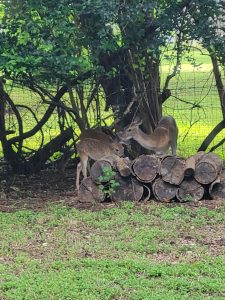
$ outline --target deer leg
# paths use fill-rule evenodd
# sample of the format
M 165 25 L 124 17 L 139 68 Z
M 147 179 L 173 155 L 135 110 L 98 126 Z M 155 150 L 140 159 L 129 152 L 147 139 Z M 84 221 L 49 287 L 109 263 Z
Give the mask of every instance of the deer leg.
M 171 145 L 172 155 L 175 156 L 176 156 L 177 144 L 177 138 L 173 138 L 171 141 Z
M 77 166 L 76 179 L 76 189 L 79 190 L 79 183 L 80 175 L 82 168 L 82 166 L 80 162 L 79 162 Z
M 81 170 L 82 170 L 83 176 L 85 178 L 87 178 L 87 170 L 88 156 L 83 153 L 79 153 L 80 155 L 80 161 L 77 166 L 76 183 L 76 187 L 78 191 L 79 187 L 79 183 Z
M 84 154 L 80 154 L 80 161 L 81 159 L 80 163 L 81 162 L 83 177 L 86 178 L 87 178 L 87 168 L 88 160 L 88 156 Z

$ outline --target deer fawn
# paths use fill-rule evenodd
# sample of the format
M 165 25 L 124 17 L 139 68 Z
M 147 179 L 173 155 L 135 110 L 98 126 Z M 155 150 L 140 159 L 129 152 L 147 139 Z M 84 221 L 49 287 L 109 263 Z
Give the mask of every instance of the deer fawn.
M 157 154 L 165 154 L 168 150 L 170 146 L 172 150 L 172 155 L 176 155 L 177 144 L 178 132 L 178 128 L 175 120 L 171 115 L 162 117 L 154 131 L 150 134 L 144 133 L 139 127 L 143 122 L 139 119 L 135 119 L 123 132 L 118 133 L 119 139 L 126 141 L 132 139 L 136 140 L 143 148 L 154 151 Z
M 87 176 L 87 169 L 88 159 L 90 158 L 94 160 L 107 159 L 108 156 L 112 157 L 123 156 L 124 150 L 123 145 L 116 140 L 114 140 L 108 135 L 98 130 L 93 129 L 89 129 L 82 132 L 80 136 L 80 141 L 77 146 L 77 148 L 80 158 L 80 162 L 77 166 L 76 183 L 76 187 L 78 191 L 79 187 L 79 181 L 81 170 L 85 179 Z

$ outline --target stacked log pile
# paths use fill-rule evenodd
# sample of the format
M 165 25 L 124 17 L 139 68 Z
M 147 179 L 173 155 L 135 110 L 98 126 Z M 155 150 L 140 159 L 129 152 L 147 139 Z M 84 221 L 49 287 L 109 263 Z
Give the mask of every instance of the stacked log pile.
M 104 167 L 110 168 L 115 171 L 113 177 L 114 180 L 120 184 L 110 196 L 112 201 L 125 200 L 135 201 L 146 200 L 153 198 L 162 202 L 170 202 L 174 200 L 181 202 L 192 201 L 198 201 L 204 198 L 215 199 L 225 199 L 225 172 L 222 159 L 213 153 L 199 152 L 185 160 L 180 157 L 168 156 L 159 157 L 155 155 L 142 155 L 132 161 L 127 158 L 120 158 L 110 161 L 111 159 L 95 161 L 91 168 L 90 176 L 81 182 L 79 193 L 79 201 L 84 202 L 102 202 L 105 198 L 105 194 L 98 186 L 106 184 L 98 179 L 102 176 Z

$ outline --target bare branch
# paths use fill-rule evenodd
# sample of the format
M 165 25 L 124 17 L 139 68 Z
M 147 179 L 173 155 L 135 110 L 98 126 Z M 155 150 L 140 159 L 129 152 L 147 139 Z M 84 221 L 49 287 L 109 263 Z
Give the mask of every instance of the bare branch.
M 19 142 L 18 149 L 18 155 L 22 154 L 21 153 L 23 143 L 23 139 L 21 139 L 21 137 L 23 134 L 23 124 L 22 119 L 18 110 L 12 99 L 10 97 L 4 90 L 3 92 L 3 96 L 5 100 L 11 107 L 13 112 L 14 112 L 17 119 L 18 124 L 19 134 L 20 139 L 17 141 Z
M 210 152 L 213 152 L 214 151 L 219 147 L 225 142 L 225 138 L 223 138 L 220 142 L 213 146 L 210 150 Z
M 61 87 L 52 100 L 53 100 L 46 111 L 44 115 L 37 125 L 35 126 L 29 131 L 19 136 L 11 138 L 8 142 L 11 144 L 15 143 L 28 138 L 36 134 L 48 120 L 52 114 L 55 108 L 56 108 L 56 104 L 53 103 L 59 103 L 59 102 L 62 97 L 68 90 L 68 86 L 66 84 Z M 71 86 L 78 84 L 81 81 L 83 81 L 89 78 L 92 74 L 92 72 L 91 71 L 87 71 L 87 72 L 78 76 L 73 80 L 71 82 Z
M 225 119 L 223 119 L 220 123 L 216 125 L 213 129 L 204 140 L 198 150 L 199 151 L 205 151 L 208 147 L 210 143 L 211 143 L 218 133 L 222 131 L 225 127 Z
M 178 100 L 179 100 L 179 101 L 192 106 L 191 109 L 198 108 L 204 108 L 196 102 L 193 103 L 182 99 L 176 96 L 172 95 L 170 96 Z
M 25 105 L 18 105 L 17 103 L 16 107 L 24 108 L 28 110 L 32 115 L 38 125 L 38 120 L 35 114 L 31 108 Z M 44 142 L 44 133 L 42 129 L 42 127 L 40 130 L 42 138 L 41 141 L 40 148 L 43 146 Z

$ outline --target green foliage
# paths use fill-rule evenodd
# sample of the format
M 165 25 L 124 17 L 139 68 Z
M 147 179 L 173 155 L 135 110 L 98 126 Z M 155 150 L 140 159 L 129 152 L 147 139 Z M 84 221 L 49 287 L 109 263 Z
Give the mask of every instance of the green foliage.
M 120 184 L 116 180 L 115 178 L 116 172 L 112 170 L 113 169 L 109 167 L 105 167 L 102 169 L 102 173 L 104 173 L 98 178 L 101 184 L 100 183 L 99 188 L 106 196 L 107 197 L 111 197 L 112 195 L 116 190 Z
M 4 6 L 1 2 L 0 4 L 0 23 L 1 23 L 4 16 Z
M 1 71 L 13 78 L 18 77 L 26 81 L 29 74 L 40 82 L 57 83 L 57 80 L 65 81 L 86 70 L 94 68 L 98 73 L 103 71 L 101 67 L 101 59 L 105 54 L 128 48 L 135 52 L 139 66 L 143 72 L 147 72 L 146 66 L 148 62 L 146 55 L 157 61 L 161 54 L 161 47 L 171 43 L 169 37 L 174 36 L 174 50 L 177 52 L 189 47 L 187 43 L 194 39 L 203 40 L 205 48 L 214 45 L 214 51 L 219 51 L 219 47 L 224 38 L 215 35 L 217 23 L 213 21 L 215 17 L 222 18 L 223 13 L 220 4 L 212 0 L 194 2 L 189 5 L 186 1 L 135 1 L 130 1 L 128 6 L 125 2 L 117 0 L 108 1 L 104 0 L 94 1 L 80 0 L 75 2 L 70 0 L 62 0 L 55 2 L 54 0 L 42 1 L 25 0 L 21 1 L 2 1 L 0 8 L 0 20 L 4 16 L 1 26 L 0 37 L 1 42 L 0 57 Z M 182 35 L 178 34 L 182 30 Z M 176 43 L 180 42 L 182 46 Z
M 34 79 L 38 80 L 39 84 L 46 82 L 53 84 L 59 79 L 63 82 L 90 68 L 90 64 L 87 51 L 84 51 L 75 22 L 76 17 L 72 8 L 67 1 L 46 1 L 35 2 L 29 0 L 12 5 L 10 0 L 5 4 L 6 8 L 2 26 L 2 31 L 1 36 L 2 44 L 0 60 L 2 70 L 13 78 L 16 76 L 26 81 L 27 74 L 31 74 Z

